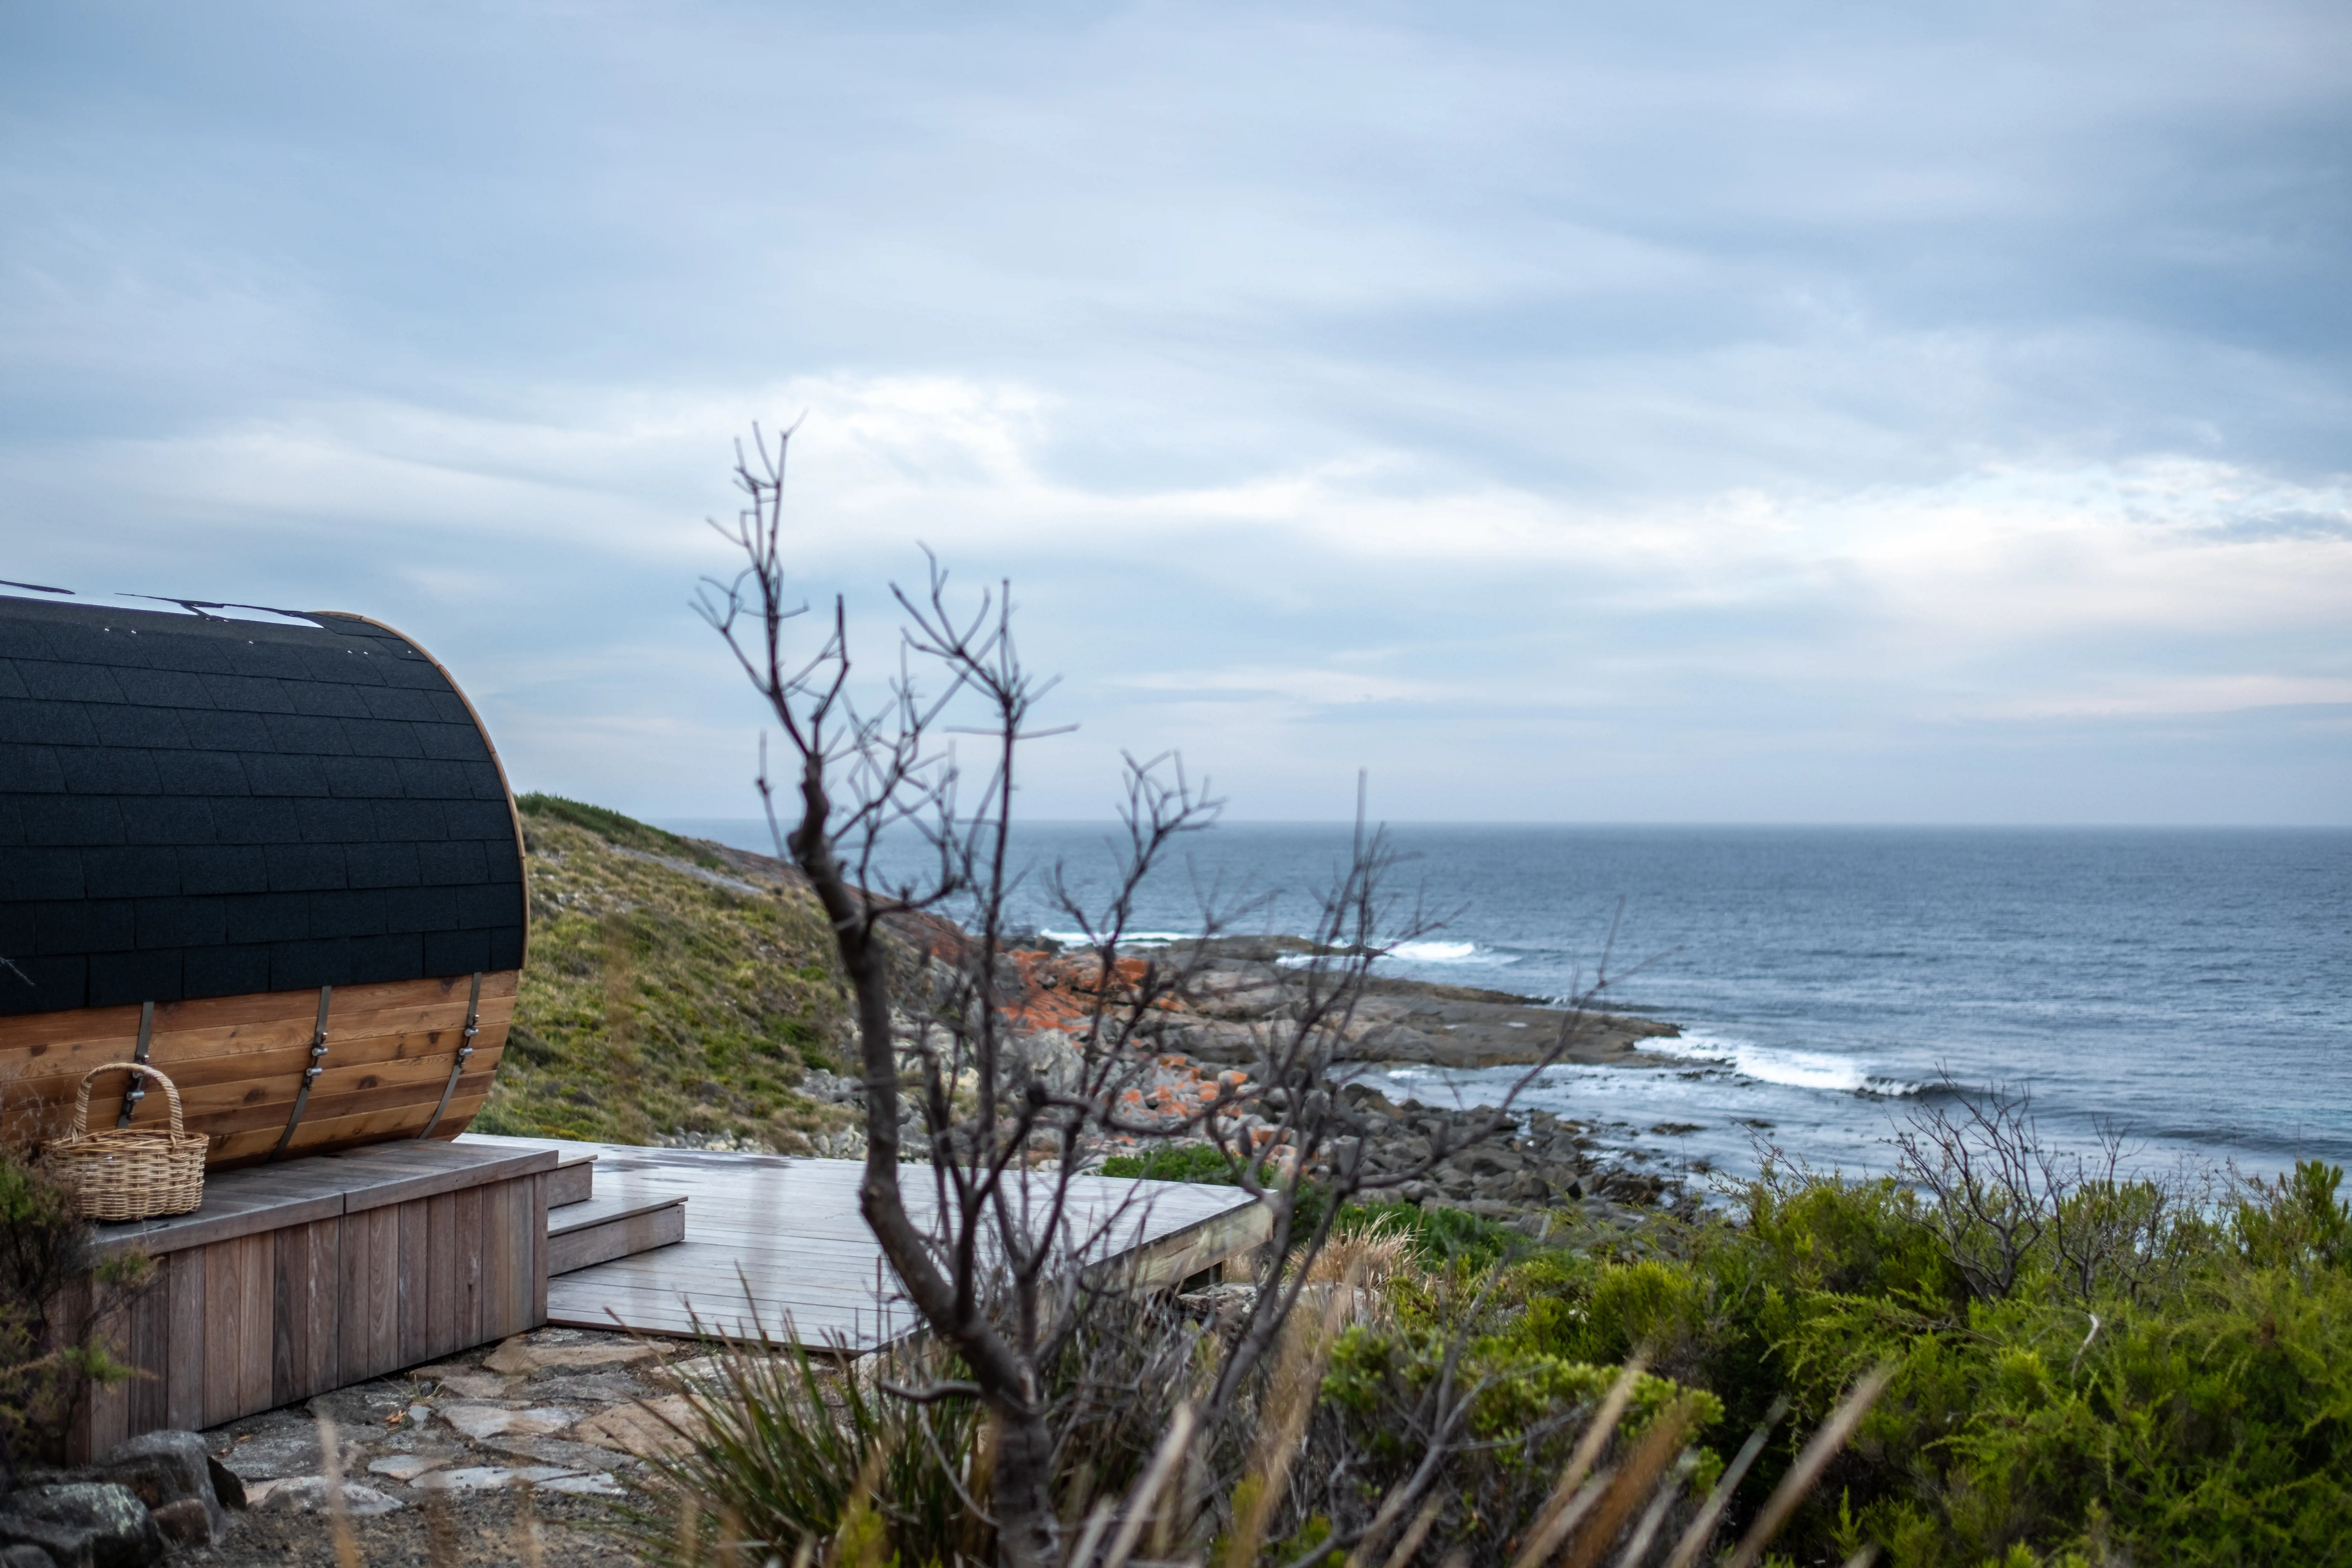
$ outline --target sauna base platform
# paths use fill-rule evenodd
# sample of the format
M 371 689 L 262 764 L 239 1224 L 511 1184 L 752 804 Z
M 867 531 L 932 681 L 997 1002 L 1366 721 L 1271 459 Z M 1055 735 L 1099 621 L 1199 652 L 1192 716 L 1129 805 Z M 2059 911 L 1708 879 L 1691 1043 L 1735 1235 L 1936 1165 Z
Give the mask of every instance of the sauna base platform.
M 89 1394 L 68 1440 L 73 1459 L 86 1459 L 132 1436 L 162 1428 L 202 1429 L 541 1326 L 547 1315 L 549 1185 L 557 1164 L 555 1152 L 412 1140 L 207 1175 L 203 1205 L 184 1216 L 99 1227 L 102 1253 L 143 1247 L 156 1263 L 152 1285 L 100 1327 L 117 1357 L 138 1370 L 129 1382 Z

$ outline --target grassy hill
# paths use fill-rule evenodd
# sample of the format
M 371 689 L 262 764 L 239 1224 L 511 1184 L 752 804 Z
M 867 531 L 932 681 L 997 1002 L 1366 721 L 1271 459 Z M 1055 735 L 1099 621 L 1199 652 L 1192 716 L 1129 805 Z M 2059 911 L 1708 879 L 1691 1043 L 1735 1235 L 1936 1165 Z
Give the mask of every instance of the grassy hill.
M 847 1125 L 849 1111 L 795 1092 L 808 1067 L 837 1068 L 848 1004 L 822 915 L 811 895 L 752 857 L 727 856 L 603 808 L 538 794 L 520 797 L 530 888 L 531 931 L 513 1032 L 489 1100 L 472 1125 L 480 1131 L 643 1143 L 686 1134 L 728 1145 L 807 1152 L 809 1136 Z

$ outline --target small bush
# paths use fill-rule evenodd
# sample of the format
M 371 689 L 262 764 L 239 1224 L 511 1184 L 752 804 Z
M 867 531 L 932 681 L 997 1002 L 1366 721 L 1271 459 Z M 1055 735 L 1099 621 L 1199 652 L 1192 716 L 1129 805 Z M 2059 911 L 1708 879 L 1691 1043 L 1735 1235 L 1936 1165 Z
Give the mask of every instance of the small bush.
M 91 1265 L 90 1226 L 75 1213 L 69 1194 L 14 1152 L 0 1147 L 0 1492 L 13 1486 L 19 1467 L 58 1458 L 68 1427 L 89 1382 L 112 1384 L 133 1373 L 113 1359 L 95 1328 L 145 1285 L 152 1271 L 149 1258 L 134 1251 Z M 86 1288 L 81 1310 L 65 1317 Z

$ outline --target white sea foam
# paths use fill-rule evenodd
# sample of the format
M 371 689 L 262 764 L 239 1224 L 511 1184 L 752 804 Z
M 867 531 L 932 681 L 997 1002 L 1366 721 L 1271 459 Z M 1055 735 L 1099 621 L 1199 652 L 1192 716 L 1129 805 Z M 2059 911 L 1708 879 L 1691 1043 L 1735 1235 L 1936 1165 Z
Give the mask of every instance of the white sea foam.
M 1850 1058 L 1786 1047 L 1766 1047 L 1746 1040 L 1688 1032 L 1680 1037 L 1645 1040 L 1638 1047 L 1644 1052 L 1726 1067 L 1738 1076 L 1766 1083 L 1825 1092 L 1895 1096 L 1917 1093 L 1921 1085 L 1870 1073 L 1867 1064 Z
M 1427 940 L 1400 942 L 1389 951 L 1389 956 L 1413 962 L 1444 963 L 1471 962 L 1478 956 L 1477 943 L 1467 941 L 1446 941 Z
M 1173 931 L 1130 931 L 1122 933 L 1119 941 L 1120 946 L 1164 946 L 1178 942 L 1198 940 L 1198 933 Z M 1091 945 L 1091 940 L 1083 931 L 1040 930 L 1039 935 L 1068 946 L 1083 947 Z

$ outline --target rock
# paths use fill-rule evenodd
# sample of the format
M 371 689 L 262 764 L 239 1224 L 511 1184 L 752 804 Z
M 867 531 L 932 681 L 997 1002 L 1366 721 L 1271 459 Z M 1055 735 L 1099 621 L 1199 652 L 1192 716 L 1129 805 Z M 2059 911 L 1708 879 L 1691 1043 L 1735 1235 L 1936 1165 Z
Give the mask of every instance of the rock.
M 315 1421 L 289 1412 L 269 1412 L 248 1424 L 241 1422 L 233 1445 L 222 1461 L 225 1467 L 248 1486 L 255 1481 L 321 1473 L 324 1467 Z
M 40 1547 L 29 1544 L 17 1544 L 0 1547 L 0 1568 L 57 1568 L 55 1561 Z
M 560 1477 L 540 1483 L 541 1489 L 566 1494 L 604 1497 L 619 1497 L 626 1495 L 625 1488 L 610 1474 L 598 1473 Z
M 216 1522 L 205 1499 L 184 1498 L 151 1510 L 151 1516 L 166 1542 L 176 1547 L 191 1547 L 209 1545 L 216 1534 Z
M 672 1394 L 633 1405 L 617 1406 L 579 1422 L 571 1434 L 573 1439 L 598 1447 L 617 1449 L 640 1458 L 681 1453 L 689 1446 L 679 1429 L 692 1430 L 700 1424 L 692 1404 L 685 1395 Z
M 206 1457 L 207 1470 L 216 1500 L 226 1509 L 241 1510 L 248 1507 L 246 1491 L 242 1479 L 217 1458 L 208 1453 Z
M 654 1346 L 620 1341 L 575 1345 L 532 1345 L 519 1336 L 507 1341 L 481 1363 L 488 1371 L 510 1376 L 525 1375 L 542 1369 L 573 1370 L 629 1365 L 654 1358 L 658 1353 Z
M 551 1406 L 518 1410 L 489 1404 L 462 1404 L 441 1406 L 437 1412 L 443 1420 L 476 1442 L 493 1436 L 533 1436 L 553 1434 L 572 1426 L 581 1415 L 576 1410 Z
M 367 1467 L 370 1473 L 383 1475 L 394 1481 L 406 1484 L 421 1475 L 445 1466 L 448 1461 L 446 1457 L 415 1454 L 397 1454 L 373 1459 Z
M 1238 1329 L 1255 1304 L 1258 1289 L 1253 1285 L 1237 1282 L 1215 1285 L 1201 1290 L 1181 1294 L 1176 1298 L 1179 1308 L 1190 1316 L 1222 1332 Z
M 435 1379 L 436 1395 L 451 1394 L 462 1399 L 478 1401 L 502 1399 L 508 1394 L 511 1380 L 492 1373 L 452 1370 Z
M 275 1511 L 329 1512 L 331 1497 L 325 1476 L 316 1475 L 279 1479 L 260 1483 L 248 1489 L 255 1507 Z M 340 1483 L 342 1506 L 352 1517 L 370 1517 L 396 1510 L 404 1506 L 402 1502 L 366 1485 L 348 1479 Z
M 469 1467 L 429 1473 L 414 1483 L 417 1491 L 448 1493 L 502 1489 L 523 1484 L 539 1485 L 572 1476 L 577 1472 L 546 1467 L 508 1468 L 494 1467 Z
M 551 1467 L 569 1471 L 607 1470 L 630 1466 L 635 1462 L 625 1455 L 604 1447 L 557 1437 L 543 1436 L 499 1437 L 488 1438 L 482 1447 L 531 1464 Z
M 0 1515 L 0 1545 L 36 1547 L 47 1554 L 55 1568 L 145 1568 L 163 1558 L 165 1540 L 147 1508 L 128 1487 L 113 1482 L 81 1482 L 23 1489 L 8 1497 Z
M 141 1435 L 113 1447 L 93 1468 L 100 1479 L 127 1487 L 157 1517 L 159 1525 L 171 1532 L 158 1510 L 181 1502 L 193 1502 L 206 1517 L 200 1541 L 207 1541 L 226 1526 L 227 1517 L 212 1473 L 216 1464 L 200 1435 L 189 1431 L 162 1430 Z M 183 1535 L 173 1539 L 186 1543 Z

